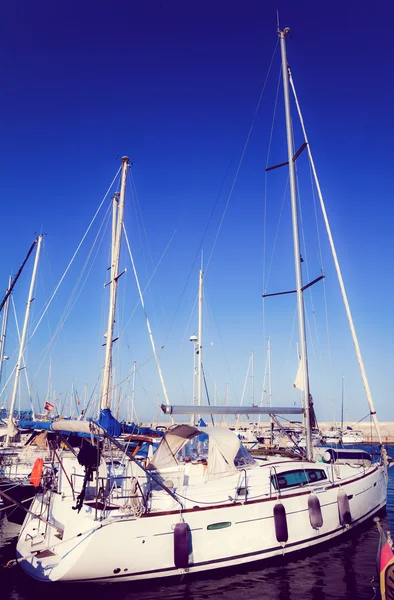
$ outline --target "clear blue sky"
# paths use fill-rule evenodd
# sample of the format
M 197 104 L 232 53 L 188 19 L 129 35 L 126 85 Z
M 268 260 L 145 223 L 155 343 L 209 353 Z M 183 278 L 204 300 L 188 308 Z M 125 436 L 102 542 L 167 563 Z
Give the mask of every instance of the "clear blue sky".
M 1 45 L 1 171 L 2 223 L 0 277 L 5 289 L 8 274 L 17 270 L 37 231 L 47 233 L 34 309 L 33 323 L 60 277 L 117 170 L 120 155 L 129 154 L 148 242 L 137 222 L 131 194 L 126 210 L 126 224 L 143 287 L 147 282 L 175 230 L 174 237 L 145 297 L 156 339 L 171 400 L 184 403 L 191 401 L 193 354 L 188 338 L 198 327 L 192 311 L 197 290 L 200 245 L 209 257 L 276 42 L 276 8 L 280 11 L 281 25 L 291 27 L 288 52 L 331 222 L 378 413 L 382 420 L 393 420 L 391 373 L 394 359 L 392 295 L 393 226 L 392 153 L 393 44 L 390 27 L 394 16 L 392 3 L 255 1 L 233 2 L 130 1 L 126 2 L 21 2 L 3 5 Z M 211 395 L 214 380 L 222 403 L 228 382 L 230 402 L 239 402 L 251 350 L 255 351 L 255 398 L 259 397 L 262 385 L 266 336 L 271 335 L 274 399 L 288 405 L 299 401 L 292 386 L 297 365 L 295 332 L 290 339 L 295 297 L 272 299 L 266 305 L 264 330 L 262 320 L 265 165 L 279 70 L 278 50 L 268 84 L 206 277 L 204 363 Z M 28 368 L 41 401 L 46 394 L 50 353 L 54 389 L 64 397 L 73 382 L 80 393 L 87 383 L 91 392 L 99 375 L 102 361 L 109 237 L 105 237 L 89 277 L 55 347 L 46 356 L 42 353 L 59 321 L 93 241 L 93 231 L 29 348 Z M 333 370 L 328 369 L 323 284 L 313 290 L 318 333 L 309 349 L 312 389 L 320 419 L 339 417 L 342 373 L 345 377 L 347 409 L 352 421 L 368 413 L 330 259 L 323 242 Z M 137 381 L 137 407 L 140 418 L 154 419 L 160 390 L 141 310 L 136 311 L 118 344 L 116 379 L 126 377 L 135 359 L 140 366 Z M 288 201 L 283 213 L 268 292 L 294 287 Z M 287 176 L 282 168 L 267 179 L 266 254 L 270 257 Z M 305 156 L 300 159 L 300 182 L 307 185 L 302 193 L 311 279 L 319 274 L 318 250 Z M 118 326 L 125 325 L 138 300 L 130 265 L 120 285 Z M 270 164 L 286 159 L 282 100 L 279 96 Z M 27 292 L 29 268 L 14 293 L 20 322 Z M 15 359 L 16 335 L 11 318 L 6 377 Z M 251 403 L 250 377 L 244 403 Z M 204 239 L 212 208 L 216 208 Z

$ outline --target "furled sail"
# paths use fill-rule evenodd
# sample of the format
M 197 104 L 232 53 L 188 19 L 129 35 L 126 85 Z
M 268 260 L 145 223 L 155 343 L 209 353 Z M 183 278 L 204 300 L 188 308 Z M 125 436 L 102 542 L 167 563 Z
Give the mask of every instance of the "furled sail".
M 303 392 L 305 391 L 304 388 L 304 375 L 303 364 L 301 360 L 299 360 L 299 364 L 296 375 L 295 380 L 293 384 L 293 386 Z

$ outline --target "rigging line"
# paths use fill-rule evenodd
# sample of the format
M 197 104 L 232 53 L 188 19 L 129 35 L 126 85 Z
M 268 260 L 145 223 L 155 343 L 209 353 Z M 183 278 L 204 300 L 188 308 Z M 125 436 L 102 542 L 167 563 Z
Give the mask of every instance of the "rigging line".
M 302 257 L 305 263 L 306 274 L 308 281 L 311 281 L 309 266 L 308 256 L 304 226 L 302 204 L 300 186 L 299 182 L 297 161 L 294 161 L 294 166 L 296 179 L 298 202 L 298 206 L 299 218 L 301 233 L 303 248 L 304 253 Z M 313 295 L 312 286 L 309 289 L 309 296 L 312 313 L 312 315 L 317 346 L 317 353 L 319 356 L 322 369 L 324 370 L 324 364 L 317 323 Z M 306 318 L 310 344 L 312 348 L 313 355 L 316 356 L 315 346 L 312 334 L 312 328 L 308 316 L 307 311 L 305 311 L 305 316 Z M 294 134 L 294 129 L 292 123 L 293 135 L 293 139 L 295 139 Z
M 249 372 L 251 364 L 252 358 L 252 356 L 250 356 L 248 363 L 248 365 L 247 372 L 245 377 L 243 389 L 240 404 L 240 406 L 243 406 L 243 404 L 246 388 L 249 376 Z
M 356 423 L 352 424 L 352 428 L 356 425 L 363 421 L 372 415 L 370 414 L 372 413 L 368 413 L 367 415 L 358 421 Z
M 137 227 L 141 250 L 143 267 L 142 266 L 141 271 L 145 271 L 146 278 L 149 278 L 148 271 L 148 264 L 147 255 L 148 253 L 149 258 L 153 268 L 153 261 L 151 252 L 149 244 L 146 233 L 145 224 L 140 209 L 138 196 L 134 180 L 130 171 L 129 172 L 129 178 L 131 181 L 131 193 L 133 200 L 132 205 L 134 210 L 135 216 L 135 222 Z M 145 244 L 147 247 L 147 253 L 145 252 Z M 156 316 L 154 312 L 154 319 Z
M 157 399 L 154 401 L 150 396 L 148 392 L 143 383 L 141 383 L 141 387 L 147 398 L 151 404 L 154 410 L 157 410 Z M 152 421 L 153 423 L 153 418 Z
M 120 166 L 115 176 L 102 200 L 91 221 L 76 249 L 71 259 L 57 285 L 52 293 L 48 302 L 41 316 L 30 337 L 30 341 L 31 340 L 40 324 L 55 296 L 63 281 L 82 245 L 96 218 L 99 212 L 115 182 L 120 172 L 121 168 Z
M 2 396 L 10 381 L 15 372 L 16 368 L 16 363 L 15 365 L 9 376 L 0 393 L 0 397 Z
M 264 199 L 263 222 L 263 268 L 262 279 L 263 289 L 265 282 L 266 260 L 267 246 L 266 242 L 267 232 L 267 221 L 268 177 L 267 169 L 265 170 L 264 189 Z M 270 155 L 273 136 L 274 126 L 276 118 L 276 114 L 282 73 L 282 67 L 280 64 L 278 81 L 275 101 L 270 134 L 267 153 L 266 168 L 268 167 Z M 265 332 L 265 303 L 263 298 L 262 309 L 262 319 L 263 339 L 265 340 L 266 337 Z M 265 344 L 264 346 L 263 360 L 265 358 Z
M 289 78 L 293 93 L 304 137 L 315 181 L 321 208 L 332 253 L 343 300 L 355 350 L 368 403 L 380 444 L 382 444 L 382 438 L 374 404 L 359 344 L 350 308 L 340 266 L 324 202 L 312 155 L 305 128 L 303 119 L 290 69 L 288 67 Z
M 205 372 L 203 365 L 202 366 L 202 372 L 205 390 L 206 395 L 208 404 L 210 407 L 211 405 L 208 388 L 206 379 Z M 212 413 L 210 416 L 211 416 L 212 426 L 214 427 L 215 425 Z
M 289 177 L 287 177 L 285 189 L 283 194 L 281 207 L 279 216 L 276 230 L 275 235 L 274 243 L 270 259 L 269 268 L 268 267 L 267 278 L 264 287 L 264 292 L 265 294 L 268 288 L 268 283 L 271 273 L 273 262 L 274 256 L 276 249 L 279 233 L 282 218 L 284 209 L 285 202 L 289 184 Z
M 294 332 L 296 324 L 297 316 L 297 303 L 295 303 L 295 307 L 293 315 L 293 320 L 292 325 L 287 352 L 286 360 L 284 370 L 284 374 L 287 375 L 289 368 L 290 356 L 293 340 Z M 287 385 L 283 385 L 279 392 L 278 396 L 280 396 L 289 390 Z M 299 356 L 297 356 L 297 370 L 299 365 Z
M 219 339 L 221 345 L 222 353 L 225 359 L 233 392 L 238 404 L 236 389 L 229 361 L 226 352 L 219 328 L 217 324 L 217 320 L 214 316 L 212 305 L 209 300 L 208 290 L 205 287 L 204 291 L 204 295 L 206 299 L 205 306 L 209 322 L 212 323 L 212 332 L 215 326 L 217 335 Z
M 146 244 L 148 249 L 148 252 L 152 268 L 154 268 L 154 262 L 151 248 L 150 246 L 144 219 L 139 198 L 135 181 L 132 170 L 129 170 L 128 174 L 131 180 L 132 185 L 131 188 L 133 192 L 135 199 L 135 204 L 138 211 Z M 164 316 L 165 322 L 167 322 L 167 318 L 164 305 L 164 300 L 159 287 L 157 283 L 161 305 L 161 309 Z M 145 261 L 146 275 L 149 276 L 148 271 L 147 261 Z M 181 221 L 184 219 L 181 217 Z M 138 218 L 137 221 L 138 224 Z
M 32 382 L 34 382 L 46 358 L 49 351 L 54 348 L 55 344 L 57 341 L 66 321 L 71 313 L 83 290 L 93 267 L 104 238 L 104 234 L 107 226 L 108 226 L 108 217 L 111 206 L 110 203 L 101 223 L 84 264 L 76 284 L 72 292 L 61 317 L 52 336 L 47 345 L 36 359 L 38 362 L 42 355 L 42 359 L 33 377 Z M 106 221 L 107 221 L 101 240 L 97 246 L 96 252 L 89 268 L 82 283 L 80 283 L 83 277 L 90 259 L 92 255 L 98 239 Z M 30 336 L 28 343 L 32 340 Z
M 316 356 L 315 348 L 313 340 L 312 331 L 312 330 L 309 317 L 307 311 L 305 311 L 305 317 L 307 328 L 307 329 L 309 336 L 309 340 L 310 344 L 312 347 L 312 353 L 315 358 Z M 322 361 L 322 356 L 320 351 L 319 354 L 319 355 Z M 320 345 L 319 347 L 318 345 L 319 349 L 320 350 Z
M 97 386 L 101 379 L 102 373 L 102 368 L 99 373 L 99 375 L 96 381 L 95 385 L 88 401 L 85 408 L 84 413 L 84 419 L 86 418 L 87 412 L 91 402 L 95 394 L 95 393 Z
M 200 255 L 200 252 L 211 222 L 225 183 L 235 156 L 235 150 L 228 166 L 211 212 L 193 261 L 183 289 L 182 291 L 172 319 L 164 342 L 166 344 L 175 321 L 176 316 L 187 288 L 192 273 L 193 273 L 195 264 Z M 255 114 L 242 155 L 243 156 L 246 150 L 247 143 L 249 139 L 260 104 L 275 55 L 278 44 L 277 40 L 269 67 L 268 73 L 260 97 Z M 231 196 L 231 192 L 226 205 L 225 209 L 214 244 L 215 246 Z M 212 257 L 214 246 L 211 251 L 210 256 L 205 271 L 206 272 L 210 261 Z M 236 173 L 238 174 L 242 162 L 242 157 Z M 235 179 L 232 188 L 234 187 L 236 178 Z
M 315 218 L 318 242 L 321 272 L 324 273 L 323 255 L 322 250 L 321 237 L 319 225 L 317 206 L 314 181 L 312 169 L 310 161 L 308 160 L 311 183 L 312 194 Z M 323 292 L 325 312 L 325 320 L 326 328 L 327 344 L 328 358 L 329 362 L 328 367 L 329 378 L 330 382 L 333 381 L 332 374 L 333 369 L 332 366 L 332 361 L 331 344 L 329 328 L 328 311 L 327 293 L 327 289 L 325 279 L 323 279 Z
M 301 197 L 296 160 L 294 165 L 298 200 L 298 208 L 302 241 L 304 253 L 303 259 L 305 263 L 305 268 L 307 277 L 307 281 L 311 281 L 308 258 L 304 226 L 303 221 L 303 215 Z M 316 317 L 313 299 L 312 289 L 310 286 L 309 292 L 315 332 L 317 342 L 320 350 L 320 347 Z M 308 320 L 307 324 L 310 343 L 312 347 L 312 352 L 314 356 L 316 355 L 315 351 L 315 347 L 312 334 L 312 329 Z M 307 316 L 307 311 L 304 311 L 306 318 Z M 321 362 L 323 358 L 320 351 Z M 293 132 L 293 140 L 294 138 L 294 130 Z
M 215 249 L 216 245 L 224 220 L 234 189 L 243 161 L 249 141 L 250 137 L 252 133 L 257 116 L 264 93 L 271 70 L 271 69 L 279 42 L 279 37 L 276 42 L 272 57 L 259 99 L 257 105 L 253 119 L 243 148 L 238 166 L 233 180 L 227 200 L 214 242 L 206 265 L 205 272 L 207 272 Z
M 180 346 L 180 350 L 182 350 L 185 339 L 189 330 L 190 324 L 193 317 L 195 313 L 195 311 L 199 296 L 199 293 L 197 292 L 189 318 L 182 338 Z
M 164 344 L 166 344 L 173 326 L 177 314 L 188 285 L 190 279 L 193 272 L 194 272 L 194 268 L 198 258 L 199 258 L 202 246 L 210 225 L 212 221 L 214 213 L 216 208 L 225 184 L 228 175 L 235 156 L 235 150 L 230 161 L 221 184 L 220 188 L 211 211 L 204 231 L 193 261 L 187 277 L 177 305 L 174 312 L 168 331 L 165 338 Z
M 36 238 L 30 248 L 23 262 L 16 275 L 13 279 L 9 288 L 6 292 L 4 297 L 0 305 L 0 313 L 13 289 L 23 270 L 23 269 L 27 262 L 37 242 L 37 238 Z
M 235 385 L 229 361 L 226 353 L 225 348 L 220 332 L 220 331 L 218 326 L 216 322 L 216 329 L 218 333 L 218 337 L 221 345 L 222 351 L 227 367 L 235 399 L 237 404 L 238 404 L 238 394 L 237 394 Z
M 141 305 L 143 309 L 145 315 L 146 323 L 150 340 L 156 363 L 161 383 L 164 396 L 167 406 L 169 406 L 169 401 L 167 392 L 164 380 L 162 373 L 159 359 L 157 354 L 152 332 L 142 293 L 137 272 L 132 254 L 126 229 L 123 222 L 123 229 L 128 250 L 138 290 L 140 297 Z
M 82 267 L 78 278 L 76 282 L 65 307 L 62 315 L 57 325 L 54 333 L 50 342 L 59 334 L 66 320 L 70 314 L 82 291 L 85 285 L 95 261 L 99 250 L 104 239 L 102 238 L 97 248 L 94 258 L 81 286 L 81 284 L 84 274 L 94 250 L 97 241 L 103 228 L 109 213 L 111 205 L 109 205 L 94 239 L 86 259 Z M 78 290 L 78 293 L 75 297 L 75 295 Z M 105 229 L 103 233 L 104 236 Z
M 51 281 L 54 277 L 53 271 L 51 266 L 49 254 L 48 249 L 46 243 L 43 247 L 43 258 L 46 263 L 46 268 L 45 272 L 49 272 L 50 279 Z M 41 270 L 39 274 L 42 287 L 42 298 L 47 297 L 47 292 L 45 288 L 45 279 Z M 48 313 L 46 319 L 48 330 L 48 335 L 51 337 L 52 333 L 51 325 Z
M 142 295 L 144 297 L 147 290 L 156 273 L 168 250 L 177 232 L 177 229 L 175 229 L 168 242 L 150 278 L 148 282 L 143 290 Z M 123 335 L 136 311 L 141 302 L 141 299 L 139 299 L 130 315 L 128 320 L 122 331 L 122 335 Z

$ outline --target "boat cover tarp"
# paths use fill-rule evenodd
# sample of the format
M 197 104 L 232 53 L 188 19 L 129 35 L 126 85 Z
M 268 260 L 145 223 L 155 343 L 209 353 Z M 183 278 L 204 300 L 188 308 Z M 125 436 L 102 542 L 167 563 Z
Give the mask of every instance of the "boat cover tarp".
M 68 419 L 63 419 L 56 421 L 24 421 L 20 420 L 16 422 L 18 429 L 26 429 L 44 431 L 57 431 L 63 433 L 82 433 L 80 434 L 102 433 L 94 423 L 90 421 L 80 421 Z
M 99 425 L 105 429 L 111 437 L 116 437 L 120 436 L 122 428 L 120 422 L 116 420 L 112 414 L 110 409 L 106 408 L 101 410 L 100 415 L 98 421 Z
M 42 421 L 22 420 L 18 420 L 16 424 L 19 429 L 27 429 L 46 430 L 50 431 L 51 429 L 52 422 L 50 421 Z
M 147 435 L 158 434 L 162 436 L 163 435 L 163 431 L 154 429 L 149 427 L 140 427 L 133 422 L 130 424 L 123 424 L 122 428 L 124 433 L 131 434 L 143 435 Z
M 160 469 L 177 465 L 176 455 L 186 442 L 201 434 L 202 432 L 206 433 L 209 439 L 208 451 L 207 472 L 209 479 L 225 473 L 233 473 L 236 469 L 234 461 L 240 447 L 240 441 L 236 435 L 228 429 L 223 427 L 209 427 L 199 428 L 186 425 L 176 425 L 167 431 L 152 459 L 151 463 L 155 468 Z
M 19 429 L 31 429 L 45 431 L 59 431 L 63 432 L 88 434 L 95 433 L 102 433 L 102 431 L 95 425 L 93 421 L 83 421 L 68 419 L 61 419 L 57 421 L 32 421 L 20 420 L 16 422 Z M 103 409 L 98 420 L 98 424 L 107 431 L 109 435 L 116 437 L 120 435 L 121 431 L 121 425 L 113 416 L 110 409 Z

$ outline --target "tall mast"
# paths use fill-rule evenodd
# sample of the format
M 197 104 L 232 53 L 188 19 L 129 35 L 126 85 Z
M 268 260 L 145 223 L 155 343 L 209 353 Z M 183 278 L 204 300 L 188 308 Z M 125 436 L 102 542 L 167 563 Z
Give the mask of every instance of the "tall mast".
M 271 365 L 271 348 L 270 339 L 268 339 L 268 366 L 269 388 L 269 405 L 271 409 L 272 407 L 272 386 Z M 270 440 L 271 448 L 273 445 L 273 438 L 274 422 L 271 414 L 270 416 Z
M 116 301 L 119 273 L 119 261 L 122 232 L 127 171 L 129 166 L 129 161 L 128 157 L 122 157 L 122 165 L 121 188 L 118 200 L 114 198 L 113 205 L 113 234 L 115 234 L 112 240 L 111 253 L 111 268 L 110 293 L 108 321 L 106 336 L 106 345 L 105 360 L 101 394 L 101 409 L 110 408 L 111 404 L 112 364 L 112 352 L 114 329 Z M 115 212 L 117 212 L 116 218 L 116 228 L 115 225 Z M 115 205 L 117 203 L 117 211 Z
M 7 328 L 8 316 L 10 296 L 9 294 L 4 306 L 4 310 L 1 329 L 0 340 L 0 381 L 1 383 L 2 370 L 3 366 L 3 362 L 5 358 L 4 352 L 5 348 L 6 332 Z M 9 282 L 7 292 L 8 293 L 11 287 L 12 279 L 10 275 Z
M 254 406 L 254 367 L 254 353 L 252 350 L 251 359 L 251 366 L 252 390 L 252 406 Z
M 197 390 L 198 406 L 201 406 L 202 402 L 202 331 L 203 309 L 203 277 L 204 273 L 201 264 L 201 268 L 199 272 L 199 286 L 198 309 L 198 361 Z M 201 415 L 197 415 L 197 423 L 199 422 Z
M 344 421 L 344 400 L 345 388 L 344 375 L 342 375 L 342 390 L 341 409 L 341 433 L 343 433 Z
M 277 30 L 280 39 L 282 63 L 282 69 L 286 123 L 290 188 L 293 234 L 297 301 L 299 333 L 303 388 L 304 421 L 306 432 L 306 450 L 308 459 L 312 460 L 312 448 L 310 424 L 309 395 L 309 384 L 306 339 L 302 277 L 297 205 L 294 157 L 294 148 L 290 107 L 288 69 L 285 37 L 290 32 L 290 28 L 285 28 L 284 31 Z
M 16 400 L 18 388 L 20 371 L 22 366 L 24 352 L 30 311 L 33 298 L 34 289 L 38 266 L 39 259 L 43 235 L 40 234 L 36 239 L 36 252 L 30 286 L 28 296 L 22 333 L 17 362 L 15 369 L 15 376 L 9 412 L 8 425 L 5 446 L 9 445 L 11 439 L 14 435 L 14 429 L 12 421 Z

